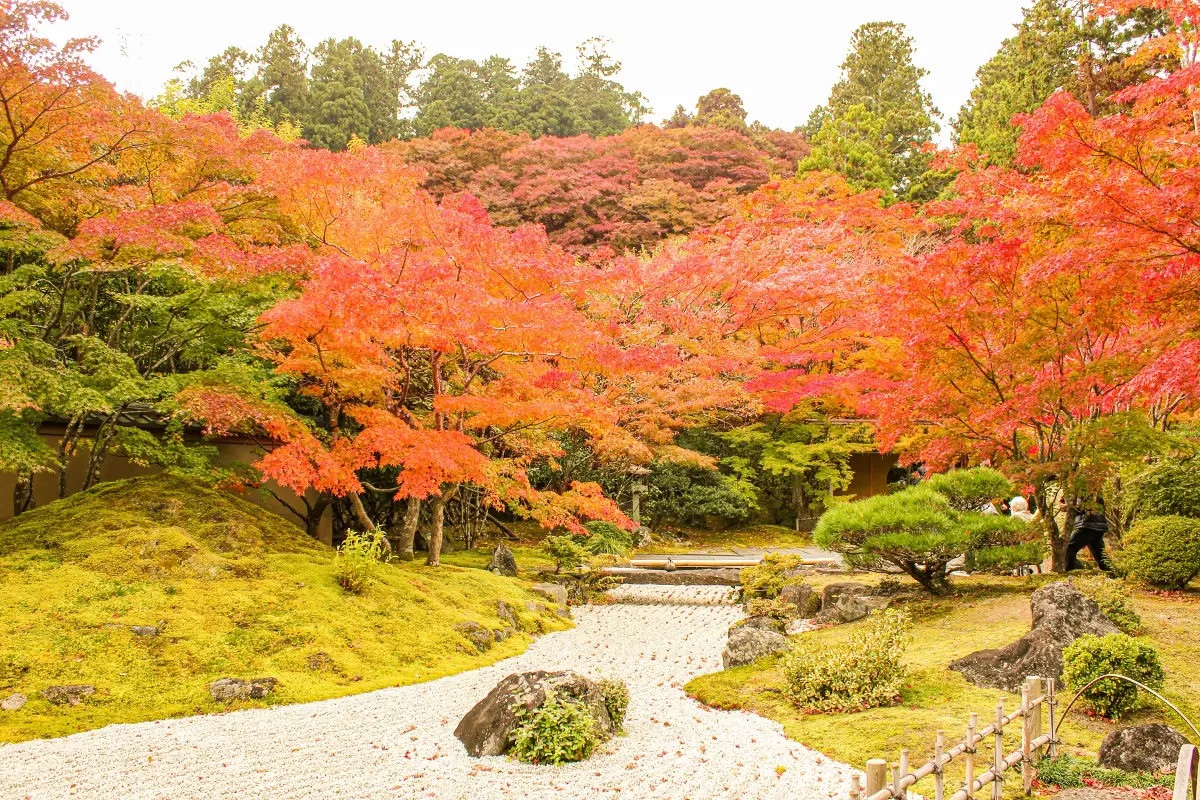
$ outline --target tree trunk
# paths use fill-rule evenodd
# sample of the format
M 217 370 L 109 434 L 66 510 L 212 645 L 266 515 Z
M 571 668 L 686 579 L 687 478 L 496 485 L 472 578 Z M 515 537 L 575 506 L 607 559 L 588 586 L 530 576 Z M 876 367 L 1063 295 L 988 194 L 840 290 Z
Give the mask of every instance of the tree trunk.
M 408 499 L 397 545 L 398 556 L 401 560 L 408 561 L 414 560 L 414 544 L 420 516 L 421 500 L 415 496 Z
M 429 546 L 426 562 L 427 566 L 439 566 L 441 550 L 443 541 L 443 531 L 445 508 L 446 502 L 454 496 L 457 486 L 444 490 L 441 495 L 435 497 L 430 500 L 431 519 L 429 533 Z
M 331 498 L 327 495 L 321 494 L 314 503 L 310 506 L 305 502 L 307 508 L 304 517 L 304 521 L 306 533 L 313 539 L 319 539 L 320 526 L 324 513 L 330 502 Z
M 16 517 L 34 506 L 33 484 L 33 471 L 31 469 L 25 472 L 18 472 L 13 493 L 13 513 Z
M 58 480 L 58 499 L 64 499 L 67 494 L 67 483 L 69 459 L 73 454 L 84 424 L 82 415 L 75 415 L 68 422 L 58 448 L 58 461 L 60 466 Z
M 371 533 L 376 530 L 376 526 L 368 515 L 362 503 L 361 497 L 356 492 L 351 492 L 347 496 L 352 513 L 357 524 L 363 526 L 363 533 Z

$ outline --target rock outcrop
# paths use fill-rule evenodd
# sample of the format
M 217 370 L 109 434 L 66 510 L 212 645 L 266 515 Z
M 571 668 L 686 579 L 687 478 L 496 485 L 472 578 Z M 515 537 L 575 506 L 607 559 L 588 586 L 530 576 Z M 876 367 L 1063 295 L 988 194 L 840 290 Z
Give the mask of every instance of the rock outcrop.
M 518 574 L 518 569 L 514 554 L 509 547 L 500 542 L 495 548 L 487 569 L 496 574 L 515 578 Z
M 723 667 L 727 669 L 752 663 L 758 659 L 785 651 L 788 647 L 787 639 L 780 633 L 774 630 L 751 627 L 747 625 L 735 625 L 729 632 L 727 644 L 722 655 Z
M 1120 632 L 1101 611 L 1095 602 L 1064 581 L 1050 584 L 1035 591 L 1031 598 L 1033 621 L 1031 631 L 1007 647 L 976 652 L 950 664 L 950 669 L 960 672 L 971 682 L 980 686 L 1018 692 L 1026 676 L 1061 678 L 1063 670 L 1063 650 L 1081 636 L 1088 634 L 1102 636 Z
M 490 649 L 494 643 L 494 637 L 492 631 L 476 622 L 470 621 L 465 621 L 453 625 L 454 629 L 468 640 L 476 653 L 482 653 Z
M 1162 723 L 1121 728 L 1108 733 L 1103 740 L 1098 753 L 1098 763 L 1103 767 L 1134 772 L 1160 773 L 1173 772 L 1176 768 L 1180 750 L 1188 741 L 1181 733 Z
M 549 672 L 538 671 L 510 675 L 505 678 L 464 716 L 453 732 L 463 744 L 470 756 L 501 756 L 508 750 L 510 737 L 517 724 L 516 710 L 521 707 L 531 710 L 539 707 L 545 702 L 548 691 L 573 698 L 583 705 L 595 721 L 597 732 L 603 740 L 613 736 L 617 729 L 609 713 L 599 684 L 572 671 Z

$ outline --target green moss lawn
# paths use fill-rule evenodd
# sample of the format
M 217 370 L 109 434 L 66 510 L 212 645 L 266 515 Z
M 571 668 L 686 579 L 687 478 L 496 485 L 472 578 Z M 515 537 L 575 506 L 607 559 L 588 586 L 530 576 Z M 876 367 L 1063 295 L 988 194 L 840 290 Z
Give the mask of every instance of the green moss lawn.
M 1030 627 L 1029 594 L 1036 585 L 1028 580 L 991 578 L 956 580 L 957 595 L 939 599 L 925 599 L 904 604 L 915 616 L 914 638 L 906 654 L 910 677 L 900 705 L 851 714 L 801 714 L 781 692 L 785 685 L 780 659 L 766 659 L 757 664 L 702 676 L 685 686 L 690 695 L 713 707 L 750 710 L 782 723 L 787 736 L 861 770 L 868 758 L 879 757 L 895 762 L 901 748 L 909 747 L 914 764 L 930 759 L 937 729 L 944 729 L 950 743 L 962 738 L 970 712 L 977 711 L 983 724 L 990 724 L 1000 692 L 978 688 L 947 668 L 948 663 L 973 651 L 1006 645 L 1026 632 Z M 1147 630 L 1143 637 L 1159 649 L 1167 675 L 1164 694 L 1194 720 L 1200 718 L 1200 633 L 1200 594 L 1183 595 L 1172 599 L 1141 593 L 1134 598 Z M 1061 730 L 1068 751 L 1093 755 L 1112 724 L 1073 710 Z M 1186 725 L 1150 707 L 1123 720 L 1123 724 L 1163 721 L 1185 731 Z M 859 623 L 801 634 L 829 644 L 845 639 Z M 1017 709 L 1020 701 L 1018 695 L 1006 695 L 1007 712 Z M 961 763 L 949 771 L 949 781 L 962 782 Z M 1019 726 L 1012 726 L 1010 750 L 1019 746 Z M 915 788 L 932 796 L 932 780 Z
M 276 677 L 282 684 L 265 700 L 244 702 L 237 707 L 304 702 L 423 681 L 487 664 L 524 650 L 533 633 L 570 626 L 552 613 L 526 611 L 525 602 L 542 599 L 528 593 L 523 583 L 474 569 L 483 554 L 461 554 L 456 565 L 389 564 L 380 569 L 379 579 L 361 595 L 348 594 L 334 582 L 333 550 L 307 537 L 299 528 L 251 503 L 181 478 L 162 475 L 111 483 L 26 514 L 0 526 L 0 698 L 19 691 L 30 699 L 21 711 L 0 712 L 0 743 L 62 735 L 119 722 L 132 722 L 224 710 L 208 696 L 207 685 L 219 677 Z M 501 599 L 518 611 L 524 632 L 478 655 L 452 626 L 468 619 L 492 628 L 503 628 L 496 609 Z M 97 693 L 76 707 L 52 705 L 38 695 L 49 684 L 94 684 Z M 127 626 L 164 624 L 160 636 L 135 636 Z

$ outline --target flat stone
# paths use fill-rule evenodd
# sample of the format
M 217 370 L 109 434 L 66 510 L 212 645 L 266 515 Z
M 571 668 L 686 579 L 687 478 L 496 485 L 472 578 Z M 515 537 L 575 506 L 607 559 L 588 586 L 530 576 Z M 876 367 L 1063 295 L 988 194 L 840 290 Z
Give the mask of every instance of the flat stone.
M 879 597 L 867 595 L 845 594 L 840 596 L 832 606 L 824 609 L 813 619 L 816 624 L 842 624 L 854 622 L 863 619 L 873 611 L 885 609 L 890 605 L 891 599 L 887 597 Z
M 562 605 L 566 605 L 568 601 L 568 591 L 566 587 L 555 583 L 539 583 L 530 588 L 532 591 Z
M 1012 644 L 1002 648 L 979 651 L 951 663 L 948 668 L 959 672 L 976 685 L 1018 693 L 1026 676 L 1061 679 L 1063 668 L 1063 650 L 1081 636 L 1088 634 L 1103 636 L 1120 632 L 1105 616 L 1095 602 L 1085 596 L 1067 582 L 1061 581 L 1040 588 L 1031 595 L 1031 606 L 1033 621 L 1031 631 Z
M 722 655 L 723 668 L 727 669 L 752 663 L 761 658 L 788 650 L 788 640 L 776 631 L 744 626 L 736 626 L 730 630 L 728 641 Z
M 1098 763 L 1103 767 L 1133 772 L 1164 773 L 1175 772 L 1180 750 L 1188 741 L 1180 732 L 1162 723 L 1154 723 L 1145 725 L 1121 728 L 1107 733 L 1098 751 Z
M 0 702 L 0 710 L 7 711 L 16 711 L 20 709 L 26 704 L 27 700 L 26 696 L 20 693 L 15 693 Z
M 210 694 L 215 701 L 228 703 L 235 700 L 248 699 L 261 699 L 273 691 L 278 682 L 277 678 L 269 677 L 248 679 L 232 678 L 218 679 L 209 685 Z
M 96 690 L 93 685 L 61 685 L 48 687 L 40 692 L 42 698 L 52 703 L 57 704 L 67 703 L 72 706 L 78 705 L 84 697 L 94 695 Z
M 136 625 L 130 626 L 130 631 L 136 635 L 147 637 L 153 637 L 159 635 L 162 629 L 158 626 Z

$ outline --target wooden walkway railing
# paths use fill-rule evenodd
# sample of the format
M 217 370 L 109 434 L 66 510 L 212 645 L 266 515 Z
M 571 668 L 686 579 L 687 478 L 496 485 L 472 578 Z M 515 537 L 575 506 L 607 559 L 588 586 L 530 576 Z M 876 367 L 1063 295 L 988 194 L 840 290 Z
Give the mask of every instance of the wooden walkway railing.
M 977 793 L 990 784 L 991 800 L 998 800 L 1002 797 L 1004 774 L 1020 764 L 1024 794 L 1031 794 L 1034 775 L 1033 762 L 1045 747 L 1050 758 L 1056 756 L 1055 680 L 1032 676 L 1022 684 L 1020 709 L 1006 715 L 1003 695 L 996 708 L 994 723 L 980 729 L 978 715 L 972 712 L 963 740 L 948 748 L 944 732 L 938 730 L 933 759 L 914 770 L 910 770 L 909 750 L 901 750 L 899 762 L 891 766 L 890 782 L 888 764 L 884 759 L 872 759 L 867 762 L 865 792 L 857 774 L 851 778 L 851 800 L 906 800 L 908 789 L 931 774 L 935 782 L 935 800 L 946 800 L 945 765 L 961 758 L 965 771 L 964 783 L 948 800 L 983 800 Z M 1019 720 L 1022 725 L 1021 748 L 1010 753 L 1004 753 L 1003 735 L 1005 728 Z M 992 742 L 990 762 L 982 759 L 979 745 L 990 738 Z M 1047 732 L 1042 731 L 1042 706 L 1047 708 Z

